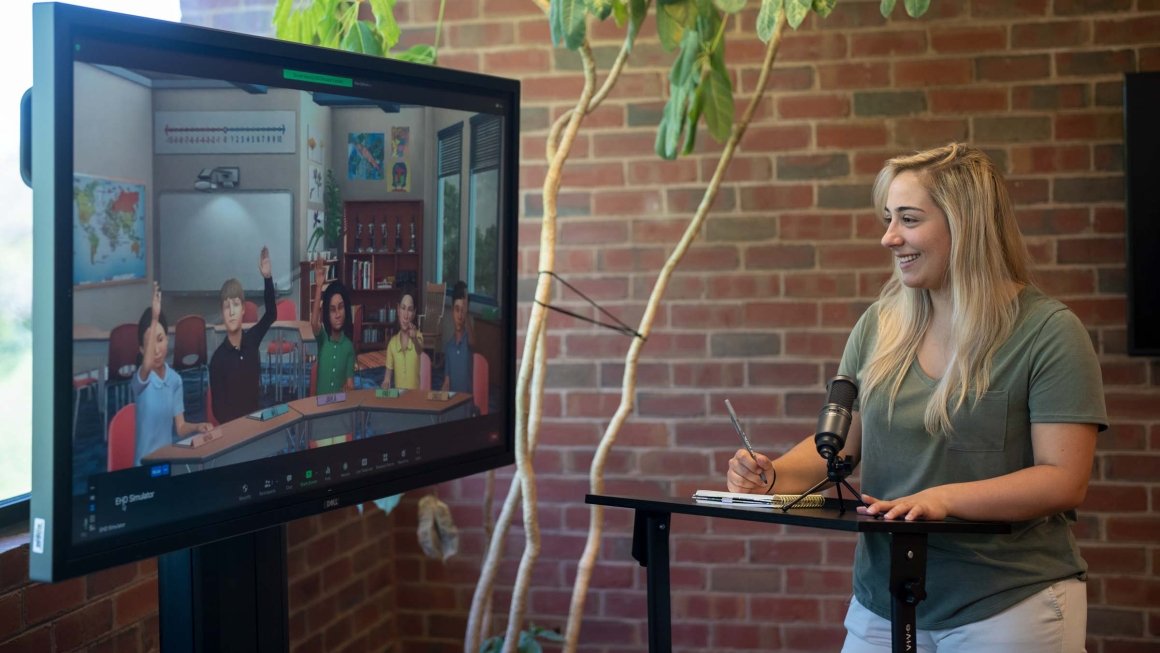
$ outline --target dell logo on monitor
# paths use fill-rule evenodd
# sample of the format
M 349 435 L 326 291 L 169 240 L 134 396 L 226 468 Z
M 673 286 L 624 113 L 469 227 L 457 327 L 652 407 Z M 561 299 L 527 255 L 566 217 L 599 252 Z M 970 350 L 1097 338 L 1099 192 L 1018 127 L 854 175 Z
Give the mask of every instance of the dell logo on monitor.
M 323 509 L 326 510 L 339 507 L 339 498 L 330 498 L 323 501 Z

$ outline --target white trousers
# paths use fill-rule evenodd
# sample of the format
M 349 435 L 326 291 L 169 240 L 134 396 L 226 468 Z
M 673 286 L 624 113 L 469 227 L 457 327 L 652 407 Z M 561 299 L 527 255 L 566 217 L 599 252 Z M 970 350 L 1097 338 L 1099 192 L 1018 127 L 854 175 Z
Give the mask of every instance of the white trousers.
M 935 630 L 917 630 L 918 653 L 1081 653 L 1085 651 L 1087 607 L 1086 584 L 1075 577 L 1055 583 L 1034 595 L 989 618 L 954 628 Z M 853 597 L 844 624 L 848 632 L 841 653 L 889 653 L 891 649 L 891 631 L 890 622 L 867 609 Z

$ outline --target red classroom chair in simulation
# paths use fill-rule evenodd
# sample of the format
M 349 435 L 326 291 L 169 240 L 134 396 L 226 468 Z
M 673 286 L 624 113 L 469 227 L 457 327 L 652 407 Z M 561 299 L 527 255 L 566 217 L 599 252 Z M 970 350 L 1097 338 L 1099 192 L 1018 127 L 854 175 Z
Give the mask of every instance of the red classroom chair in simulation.
M 133 467 L 135 463 L 136 454 L 135 447 L 135 403 L 129 403 L 116 412 L 109 426 L 108 442 L 107 467 L 110 472 Z

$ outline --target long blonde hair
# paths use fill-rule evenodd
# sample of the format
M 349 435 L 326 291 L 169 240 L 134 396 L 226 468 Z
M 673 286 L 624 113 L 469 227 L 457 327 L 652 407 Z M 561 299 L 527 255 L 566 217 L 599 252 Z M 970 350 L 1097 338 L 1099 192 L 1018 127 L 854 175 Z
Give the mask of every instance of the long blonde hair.
M 951 414 L 963 407 L 971 394 L 977 401 L 988 389 L 993 355 L 1009 336 L 1018 316 L 1018 289 L 1031 283 L 1029 255 L 1020 232 L 1002 175 L 983 151 L 956 142 L 946 146 L 888 160 L 878 175 L 873 190 L 876 208 L 882 215 L 892 181 L 903 172 L 915 172 L 932 199 L 947 217 L 952 248 L 945 279 L 952 296 L 951 359 L 926 407 L 923 424 L 930 433 L 951 432 Z M 920 343 L 931 322 L 934 310 L 928 289 L 904 287 L 898 266 L 880 294 L 877 339 L 863 373 L 862 394 L 865 399 L 873 392 L 889 388 L 888 417 L 892 417 L 893 405 L 907 371 L 915 361 Z

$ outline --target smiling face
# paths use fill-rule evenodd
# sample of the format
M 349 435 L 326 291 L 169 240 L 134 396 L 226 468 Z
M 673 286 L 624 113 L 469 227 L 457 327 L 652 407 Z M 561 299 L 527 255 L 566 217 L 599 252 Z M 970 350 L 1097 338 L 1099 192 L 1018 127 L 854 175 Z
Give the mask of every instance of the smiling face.
M 335 293 L 330 299 L 327 306 L 328 323 L 332 334 L 336 334 L 341 332 L 345 325 L 345 303 L 341 294 Z
M 916 173 L 907 171 L 897 175 L 890 185 L 882 219 L 886 230 L 881 241 L 883 246 L 891 250 L 903 284 L 911 288 L 924 288 L 931 291 L 939 291 L 946 285 L 951 251 L 951 235 L 946 215 L 933 201 Z

